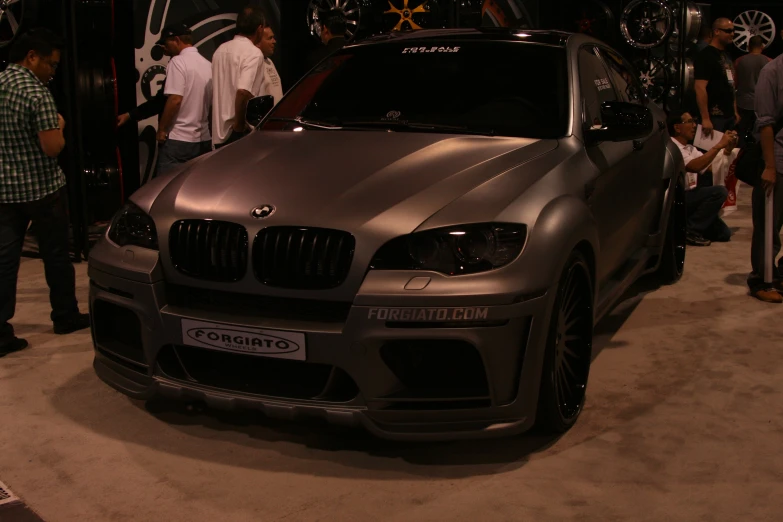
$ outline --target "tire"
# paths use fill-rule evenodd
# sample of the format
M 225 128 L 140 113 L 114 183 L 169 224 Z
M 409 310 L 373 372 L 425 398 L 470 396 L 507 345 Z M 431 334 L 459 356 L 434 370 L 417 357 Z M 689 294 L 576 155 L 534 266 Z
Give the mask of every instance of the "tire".
M 547 340 L 537 410 L 536 429 L 547 434 L 562 434 L 574 425 L 583 408 L 592 354 L 593 321 L 594 317 L 593 300 L 593 286 L 591 280 L 591 272 L 584 256 L 579 251 L 573 251 L 559 280 L 557 294 L 553 308 Z
M 670 285 L 679 281 L 683 274 L 686 250 L 686 225 L 687 215 L 685 199 L 685 191 L 684 180 L 679 175 L 674 187 L 674 197 L 667 221 L 667 228 L 661 255 L 661 259 L 659 267 L 655 274 L 656 278 L 661 284 Z
M 0 17 L 0 48 L 8 47 L 23 33 L 29 29 L 39 24 L 38 17 L 39 8 L 38 4 L 38 0 L 21 0 L 9 6 L 8 9 L 12 14 L 17 25 L 15 31 L 11 26 L 5 15 Z

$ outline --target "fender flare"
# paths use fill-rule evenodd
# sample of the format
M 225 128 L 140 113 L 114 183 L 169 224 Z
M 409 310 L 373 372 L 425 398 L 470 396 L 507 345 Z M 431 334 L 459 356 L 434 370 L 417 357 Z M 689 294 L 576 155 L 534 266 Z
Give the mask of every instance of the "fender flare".
M 600 243 L 597 224 L 586 202 L 573 195 L 563 195 L 552 200 L 543 207 L 534 225 L 530 228 L 528 242 L 524 249 L 539 252 L 547 252 L 546 256 L 541 256 L 534 261 L 534 271 L 538 276 L 539 280 L 549 285 L 557 281 L 571 252 L 577 248 L 587 248 L 585 252 L 591 265 L 591 276 L 595 295 L 597 283 L 596 277 L 600 253 Z
M 571 254 L 576 249 L 581 250 L 590 263 L 593 297 L 593 309 L 595 309 L 599 292 L 597 277 L 600 254 L 600 244 L 597 224 L 586 202 L 571 194 L 558 197 L 549 202 L 540 212 L 538 218 L 530 229 L 528 243 L 525 248 L 530 251 L 547 253 L 533 260 L 531 265 L 527 265 L 538 281 L 547 286 L 543 293 L 546 311 L 540 319 L 540 327 L 534 327 L 536 334 L 534 339 L 532 331 L 521 374 L 516 397 L 536 397 L 536 411 L 546 346 L 545 342 L 555 303 L 560 277 Z
M 659 228 L 662 232 L 667 229 L 670 212 L 673 202 L 673 189 L 675 186 L 678 178 L 685 178 L 685 165 L 682 155 L 677 147 L 670 141 L 667 143 L 662 180 L 669 180 L 664 196 Z

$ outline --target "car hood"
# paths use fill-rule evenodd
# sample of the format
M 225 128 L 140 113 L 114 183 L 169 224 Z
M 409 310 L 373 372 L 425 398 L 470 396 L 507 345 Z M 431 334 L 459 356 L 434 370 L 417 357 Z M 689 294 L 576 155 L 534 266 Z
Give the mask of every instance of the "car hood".
M 302 132 L 258 132 L 189 165 L 176 176 L 152 189 L 156 194 L 137 193 L 133 199 L 150 203 L 152 216 L 166 220 L 204 217 L 261 226 L 286 225 L 332 228 L 356 233 L 362 230 L 386 236 L 409 233 L 446 205 L 496 176 L 558 147 L 555 140 L 372 131 L 306 131 Z M 262 205 L 273 205 L 276 211 L 269 217 L 260 221 L 251 217 L 251 210 Z M 465 209 L 464 222 L 472 222 L 471 209 Z

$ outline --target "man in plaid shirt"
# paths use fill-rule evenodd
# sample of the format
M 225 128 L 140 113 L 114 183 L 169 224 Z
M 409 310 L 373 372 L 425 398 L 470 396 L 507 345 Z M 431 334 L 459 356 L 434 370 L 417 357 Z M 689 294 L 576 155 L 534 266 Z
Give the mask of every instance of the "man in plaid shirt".
M 75 275 L 69 254 L 69 229 L 64 187 L 65 179 L 56 159 L 65 146 L 63 131 L 65 124 L 46 85 L 52 78 L 59 63 L 63 43 L 57 36 L 45 29 L 38 29 L 21 36 L 13 46 L 9 56 L 11 64 L 0 75 L 0 357 L 28 346 L 27 341 L 16 337 L 9 321 L 15 313 L 17 279 L 23 242 L 30 222 L 34 223 L 47 282 L 50 289 L 51 317 L 56 334 L 66 334 L 89 327 L 89 315 L 79 313 L 75 292 Z

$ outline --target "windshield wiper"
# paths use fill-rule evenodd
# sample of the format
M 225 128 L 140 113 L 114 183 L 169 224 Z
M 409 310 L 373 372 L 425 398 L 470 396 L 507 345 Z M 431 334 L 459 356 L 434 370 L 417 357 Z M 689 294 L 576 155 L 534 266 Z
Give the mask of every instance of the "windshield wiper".
M 412 121 L 389 121 L 375 120 L 359 121 L 352 120 L 343 122 L 344 126 L 359 127 L 378 127 L 410 129 L 420 130 L 441 131 L 451 133 L 478 135 L 495 135 L 494 129 L 487 129 L 483 130 L 477 129 L 472 129 L 466 126 L 454 125 Z
M 312 128 L 332 130 L 349 130 L 365 128 L 383 128 L 391 130 L 396 128 L 475 135 L 486 135 L 493 136 L 495 133 L 494 129 L 479 130 L 477 129 L 471 129 L 466 126 L 410 121 L 355 120 L 342 121 L 338 118 L 331 118 L 328 120 L 312 120 L 299 117 L 294 118 L 274 117 L 267 121 L 280 121 L 294 123 L 298 124 L 306 128 Z
M 338 120 L 336 123 L 334 122 L 318 120 L 310 120 L 299 117 L 298 118 L 278 117 L 272 117 L 267 121 L 279 121 L 299 124 L 305 127 L 325 129 L 333 130 L 342 128 Z

